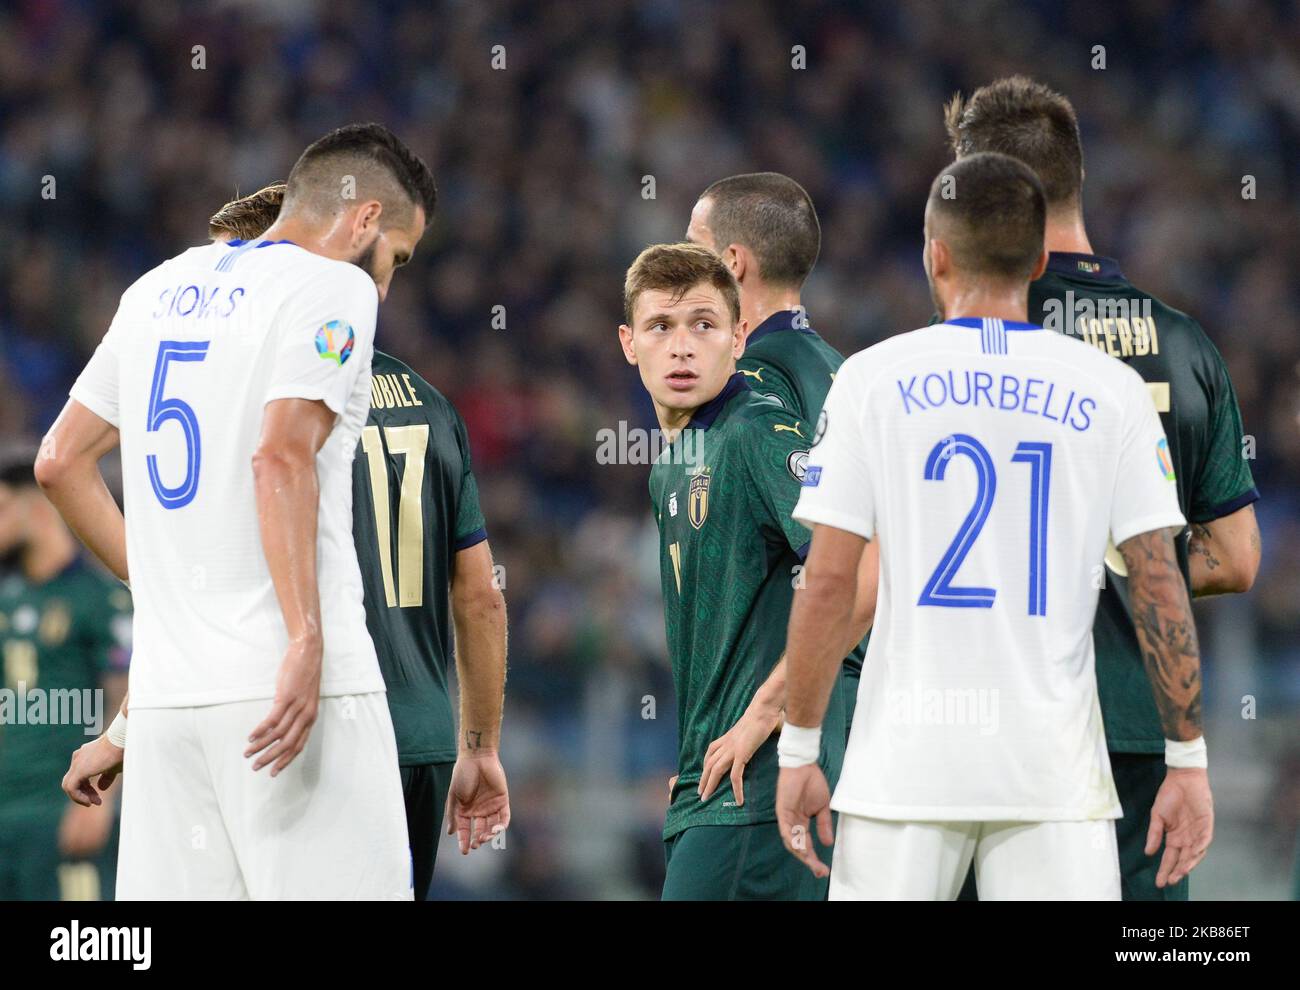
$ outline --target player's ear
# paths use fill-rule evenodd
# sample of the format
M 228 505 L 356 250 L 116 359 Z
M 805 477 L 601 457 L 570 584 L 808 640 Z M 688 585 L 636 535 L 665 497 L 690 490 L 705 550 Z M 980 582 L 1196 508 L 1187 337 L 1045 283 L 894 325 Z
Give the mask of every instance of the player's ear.
M 743 353 L 747 336 L 748 325 L 746 320 L 742 318 L 737 321 L 733 329 L 733 338 L 732 355 L 734 359 L 739 359 Z
M 743 246 L 736 244 L 729 244 L 721 256 L 738 283 L 742 281 L 750 266 L 749 252 Z
M 619 335 L 620 341 L 625 358 L 629 364 L 634 365 L 638 363 L 636 357 L 635 351 L 632 344 L 633 333 L 631 327 L 626 324 L 619 325 Z
M 1035 281 L 1043 275 L 1047 266 L 1049 253 L 1044 246 L 1036 263 L 1033 271 L 1030 276 L 1030 282 Z
M 933 237 L 928 242 L 930 255 L 931 277 L 934 280 L 949 273 L 951 266 L 951 256 L 948 246 L 940 239 Z
M 377 200 L 371 200 L 361 203 L 354 214 L 352 224 L 352 246 L 356 248 L 372 239 L 379 228 L 379 222 L 383 207 L 381 202 Z

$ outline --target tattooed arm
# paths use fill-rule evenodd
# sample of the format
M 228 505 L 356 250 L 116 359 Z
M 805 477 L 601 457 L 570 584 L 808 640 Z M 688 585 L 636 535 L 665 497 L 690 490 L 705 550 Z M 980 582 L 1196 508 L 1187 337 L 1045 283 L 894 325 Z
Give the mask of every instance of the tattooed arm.
M 456 639 L 456 660 L 460 694 L 460 732 L 459 751 L 450 786 L 447 811 L 447 834 L 458 833 L 462 854 L 491 840 L 494 834 L 509 825 L 510 815 L 507 782 L 498 754 L 503 705 L 506 664 L 506 614 L 504 598 L 495 581 L 490 545 L 483 541 L 456 553 L 451 588 L 451 600 Z
M 1188 548 L 1193 594 L 1197 596 L 1247 592 L 1252 587 L 1259 567 L 1261 554 L 1261 539 L 1253 505 L 1248 505 L 1232 513 L 1210 522 L 1193 524 Z
M 1135 535 L 1118 546 L 1128 570 L 1131 614 L 1167 741 L 1198 741 L 1202 735 L 1201 688 L 1199 646 L 1186 587 L 1176 562 L 1172 528 Z M 1202 860 L 1213 836 L 1213 804 L 1205 768 L 1170 768 L 1152 807 L 1145 851 L 1149 857 L 1158 851 L 1163 837 L 1165 848 L 1156 879 L 1157 888 L 1177 883 Z
M 1166 739 L 1191 740 L 1201 735 L 1201 693 L 1199 648 L 1186 587 L 1177 564 L 1171 530 L 1165 529 L 1140 534 L 1124 542 L 1119 548 L 1128 570 L 1130 607 L 1146 669 L 1152 685 Z

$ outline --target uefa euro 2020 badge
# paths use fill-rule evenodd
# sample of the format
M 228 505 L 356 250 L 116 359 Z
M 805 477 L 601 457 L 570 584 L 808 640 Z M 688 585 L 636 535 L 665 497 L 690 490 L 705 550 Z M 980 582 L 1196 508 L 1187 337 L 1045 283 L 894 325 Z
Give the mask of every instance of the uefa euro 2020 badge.
M 315 337 L 315 345 L 319 357 L 330 360 L 341 366 L 346 361 L 353 351 L 355 340 L 353 328 L 342 320 L 331 320 L 319 328 Z

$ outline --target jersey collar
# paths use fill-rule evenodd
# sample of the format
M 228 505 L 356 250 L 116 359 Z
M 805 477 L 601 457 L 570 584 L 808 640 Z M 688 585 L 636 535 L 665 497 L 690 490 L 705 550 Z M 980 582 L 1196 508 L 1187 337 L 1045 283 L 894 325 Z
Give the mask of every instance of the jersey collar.
M 943 321 L 943 325 L 957 326 L 971 328 L 982 329 L 986 322 L 993 322 L 1000 323 L 1003 330 L 1010 331 L 1039 330 L 1043 329 L 1040 325 L 1031 323 L 1012 321 L 998 320 L 994 318 L 970 317 L 963 317 Z
M 743 373 L 737 371 L 730 377 L 722 390 L 714 397 L 696 410 L 687 428 L 694 429 L 709 429 L 728 402 L 739 393 L 750 391 L 750 387 Z
M 794 310 L 782 310 L 772 314 L 750 333 L 746 341 L 747 346 L 774 332 L 785 330 L 799 330 L 805 333 L 813 333 L 807 318 L 806 311 Z
M 284 239 L 273 241 L 264 241 L 256 244 L 254 249 L 258 249 L 279 244 L 295 244 L 290 240 Z M 236 239 L 225 242 L 228 247 L 239 247 L 251 242 L 241 239 Z
M 1110 281 L 1124 279 L 1118 262 L 1111 258 L 1083 253 L 1065 252 L 1050 252 L 1046 271 L 1062 275 Z

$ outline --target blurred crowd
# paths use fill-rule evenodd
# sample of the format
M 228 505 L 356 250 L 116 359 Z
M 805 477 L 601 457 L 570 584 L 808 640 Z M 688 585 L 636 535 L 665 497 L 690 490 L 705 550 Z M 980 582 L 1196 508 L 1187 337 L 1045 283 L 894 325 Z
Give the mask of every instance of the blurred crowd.
M 344 0 L 195 4 L 15 0 L 0 11 L 0 435 L 41 434 L 109 322 L 121 291 L 144 270 L 206 237 L 206 218 L 226 200 L 283 177 L 304 145 L 341 122 L 384 121 L 430 162 L 440 185 L 440 210 L 410 266 L 399 273 L 381 311 L 378 346 L 406 361 L 454 400 L 467 422 L 492 545 L 505 574 L 511 629 L 505 753 L 515 811 L 505 848 L 460 859 L 444 848 L 435 885 L 441 896 L 654 897 L 663 871 L 660 829 L 677 736 L 644 465 L 597 464 L 598 429 L 654 425 L 651 407 L 616 344 L 624 269 L 646 243 L 682 239 L 693 201 L 712 180 L 741 171 L 781 170 L 810 190 L 824 227 L 821 257 L 804 297 L 814 328 L 845 353 L 928 321 L 932 311 L 920 262 L 922 209 L 930 179 L 949 160 L 940 111 L 946 97 L 1018 71 L 1060 88 L 1077 106 L 1085 144 L 1085 215 L 1096 252 L 1115 257 L 1136 284 L 1197 317 L 1226 357 L 1253 442 L 1265 563 L 1249 597 L 1200 609 L 1207 668 L 1259 698 L 1255 723 L 1230 726 L 1235 758 L 1259 781 L 1219 811 L 1244 858 L 1205 881 L 1199 893 L 1258 897 L 1252 878 L 1289 873 L 1300 810 L 1300 337 L 1300 9 L 1289 3 L 1181 3 L 1174 0 L 908 3 L 467 0 L 449 3 Z M 1239 718 L 1238 698 L 1209 696 L 1210 721 Z

